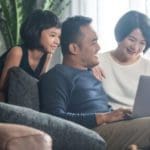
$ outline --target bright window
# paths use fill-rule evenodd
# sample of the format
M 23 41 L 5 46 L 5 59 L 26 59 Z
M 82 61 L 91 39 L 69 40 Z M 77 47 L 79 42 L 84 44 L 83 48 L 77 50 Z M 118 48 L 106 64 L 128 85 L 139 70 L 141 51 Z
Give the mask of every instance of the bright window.
M 83 15 L 88 16 L 93 18 L 93 25 L 98 34 L 99 38 L 99 42 L 101 47 L 101 50 L 102 52 L 110 50 L 115 49 L 116 45 L 116 43 L 114 37 L 114 28 L 116 23 L 121 16 L 129 10 L 137 10 L 146 14 L 150 16 L 150 0 L 72 0 L 71 15 Z

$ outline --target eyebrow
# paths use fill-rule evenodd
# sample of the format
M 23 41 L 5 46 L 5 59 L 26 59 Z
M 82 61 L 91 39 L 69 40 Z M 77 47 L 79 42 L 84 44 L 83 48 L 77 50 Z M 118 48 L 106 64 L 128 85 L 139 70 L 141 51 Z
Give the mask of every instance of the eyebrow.
M 57 33 L 54 31 L 49 31 L 49 33 Z

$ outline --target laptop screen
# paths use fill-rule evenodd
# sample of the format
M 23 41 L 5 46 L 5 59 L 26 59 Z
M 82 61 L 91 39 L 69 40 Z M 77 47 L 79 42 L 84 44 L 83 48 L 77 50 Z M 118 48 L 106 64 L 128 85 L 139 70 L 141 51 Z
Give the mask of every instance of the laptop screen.
M 148 76 L 142 75 L 139 80 L 139 82 L 137 90 L 134 104 L 133 109 L 133 117 L 135 118 L 139 117 L 143 117 L 150 116 L 150 76 Z

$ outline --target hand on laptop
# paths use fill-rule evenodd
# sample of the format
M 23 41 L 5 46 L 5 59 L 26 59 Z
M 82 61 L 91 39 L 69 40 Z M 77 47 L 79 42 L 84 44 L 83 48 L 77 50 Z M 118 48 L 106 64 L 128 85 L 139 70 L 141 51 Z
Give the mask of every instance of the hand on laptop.
M 119 121 L 127 119 L 126 117 L 133 112 L 129 109 L 120 108 L 118 109 L 117 109 L 111 112 L 107 113 L 102 113 L 104 114 L 100 113 L 96 114 L 96 120 L 98 125 L 101 124 L 105 123 L 109 123 L 117 121 Z

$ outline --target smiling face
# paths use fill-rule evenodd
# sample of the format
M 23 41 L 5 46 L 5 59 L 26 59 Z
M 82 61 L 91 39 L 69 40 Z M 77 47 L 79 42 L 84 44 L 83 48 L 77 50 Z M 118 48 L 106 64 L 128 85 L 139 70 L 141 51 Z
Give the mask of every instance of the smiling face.
M 54 52 L 58 47 L 60 43 L 60 41 L 61 29 L 53 27 L 52 28 L 46 29 L 41 32 L 41 36 L 40 40 L 41 44 L 45 50 L 46 53 L 54 53 Z
M 137 59 L 140 55 L 141 51 L 142 53 L 146 46 L 146 41 L 140 29 L 138 28 L 137 28 L 131 32 L 124 40 L 119 43 L 118 42 L 118 46 L 117 50 L 119 51 L 121 57 L 123 57 L 127 60 L 137 60 Z
M 80 62 L 81 66 L 86 67 L 84 68 L 89 68 L 93 67 L 99 63 L 98 54 L 98 50 L 99 52 L 100 47 L 98 43 L 97 35 L 96 34 L 92 27 L 89 25 L 85 25 L 87 26 L 83 26 L 80 28 L 82 36 L 81 37 L 78 45 L 79 49 L 79 55 L 78 57 L 80 58 Z

